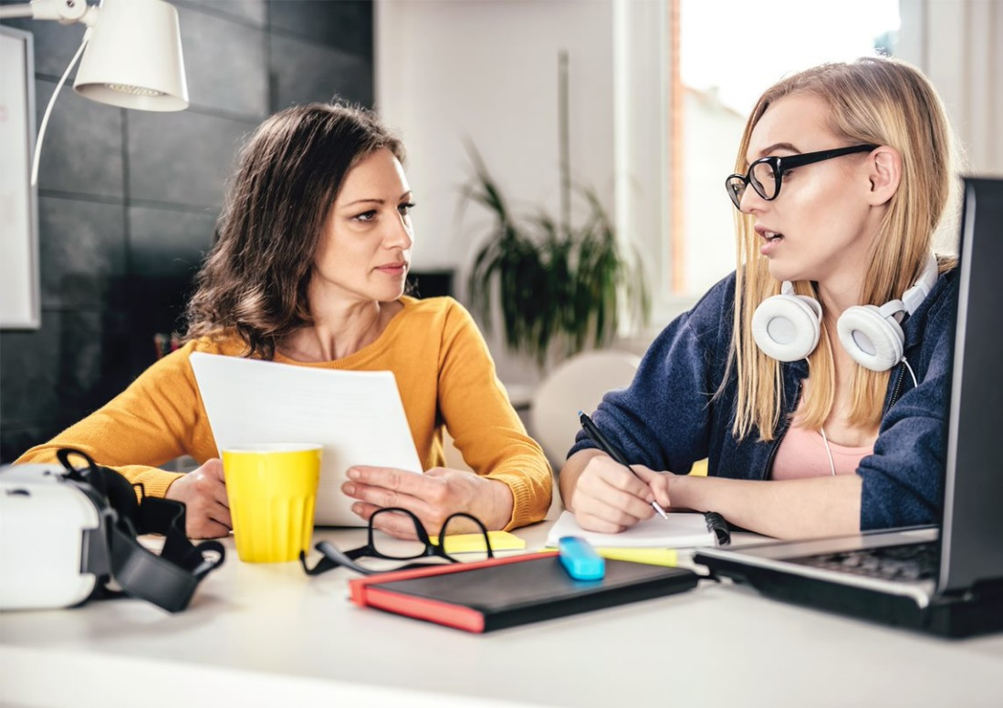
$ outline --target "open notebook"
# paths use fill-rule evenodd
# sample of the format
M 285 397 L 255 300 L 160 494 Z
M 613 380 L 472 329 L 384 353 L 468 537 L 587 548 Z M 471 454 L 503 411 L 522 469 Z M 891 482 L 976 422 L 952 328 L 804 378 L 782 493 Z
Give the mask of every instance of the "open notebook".
M 730 540 L 730 532 L 724 519 L 716 513 L 668 513 L 668 520 L 656 515 L 618 534 L 607 534 L 588 531 L 581 528 L 570 511 L 564 511 L 549 532 L 546 543 L 547 547 L 557 547 L 560 537 L 575 536 L 583 538 L 599 549 L 671 549 L 727 545 Z

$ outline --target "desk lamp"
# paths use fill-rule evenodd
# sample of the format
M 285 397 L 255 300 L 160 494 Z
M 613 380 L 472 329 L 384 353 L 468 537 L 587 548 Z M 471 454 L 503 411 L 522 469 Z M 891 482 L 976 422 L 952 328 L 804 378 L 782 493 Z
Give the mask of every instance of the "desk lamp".
M 87 5 L 86 0 L 34 0 L 25 4 L 0 6 L 0 19 L 24 17 L 41 20 L 55 20 L 66 25 L 81 22 L 87 26 L 82 42 L 55 89 L 42 119 L 34 155 L 31 183 L 36 186 L 40 148 L 55 99 L 77 61 L 83 55 L 74 83 L 75 92 L 89 99 L 120 107 L 152 111 L 180 111 L 189 105 L 183 61 L 177 9 L 162 0 L 103 0 L 100 6 Z

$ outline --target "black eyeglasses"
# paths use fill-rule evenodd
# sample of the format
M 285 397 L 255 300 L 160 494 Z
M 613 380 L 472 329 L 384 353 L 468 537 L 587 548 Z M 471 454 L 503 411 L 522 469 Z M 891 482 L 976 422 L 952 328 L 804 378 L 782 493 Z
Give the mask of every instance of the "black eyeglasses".
M 395 561 L 412 561 L 424 558 L 437 558 L 452 563 L 462 562 L 445 552 L 445 542 L 451 528 L 454 532 L 462 533 L 463 520 L 472 522 L 483 536 L 484 548 L 464 560 L 470 562 L 494 557 L 487 529 L 480 520 L 473 516 L 462 512 L 452 514 L 443 523 L 437 545 L 432 542 L 424 526 L 413 513 L 405 509 L 392 507 L 378 510 L 369 518 L 368 533 L 368 542 L 365 546 L 347 551 L 342 551 L 327 541 L 318 542 L 314 547 L 324 555 L 312 569 L 307 566 L 305 551 L 300 553 L 301 564 L 307 575 L 318 575 L 341 565 L 364 575 L 388 572 L 388 569 L 376 570 L 357 563 L 359 559 L 367 557 Z M 403 514 L 410 518 L 414 525 L 417 541 L 405 541 L 374 532 L 374 522 L 380 515 L 387 513 Z M 409 563 L 402 567 L 407 568 L 419 564 Z M 401 570 L 401 566 L 389 570 Z
M 757 194 L 767 201 L 775 200 L 779 195 L 784 174 L 791 169 L 846 155 L 875 150 L 879 145 L 866 144 L 782 157 L 770 156 L 754 161 L 750 166 L 746 175 L 732 174 L 726 180 L 726 188 L 728 195 L 736 208 L 741 209 L 741 200 L 747 187 L 751 184 Z

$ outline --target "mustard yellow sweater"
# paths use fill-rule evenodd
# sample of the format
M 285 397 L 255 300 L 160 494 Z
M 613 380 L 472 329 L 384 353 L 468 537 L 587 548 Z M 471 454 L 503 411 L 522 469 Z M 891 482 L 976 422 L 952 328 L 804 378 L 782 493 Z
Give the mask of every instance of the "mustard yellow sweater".
M 276 362 L 316 368 L 364 371 L 388 370 L 394 373 L 414 441 L 424 469 L 444 465 L 442 427 L 446 425 L 466 463 L 479 474 L 509 485 L 515 501 L 508 529 L 543 520 L 551 502 L 552 473 L 540 446 L 528 436 L 496 375 L 493 362 L 480 333 L 468 312 L 452 298 L 401 299 L 403 307 L 376 341 L 351 355 L 335 361 L 305 364 L 276 354 Z M 118 470 L 134 483 L 142 482 L 148 495 L 164 496 L 170 484 L 181 475 L 156 468 L 185 453 L 201 463 L 219 455 L 189 360 L 192 351 L 239 356 L 245 349 L 242 341 L 234 337 L 222 341 L 196 340 L 156 362 L 114 400 L 49 441 L 26 452 L 17 462 L 50 462 L 60 447 L 72 447 L 88 453 L 97 463 Z

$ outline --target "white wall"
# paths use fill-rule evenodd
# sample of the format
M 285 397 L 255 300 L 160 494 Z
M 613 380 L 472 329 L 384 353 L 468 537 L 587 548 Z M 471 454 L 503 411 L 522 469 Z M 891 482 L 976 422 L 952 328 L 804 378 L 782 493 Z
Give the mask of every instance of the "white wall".
M 999 0 L 899 0 L 902 25 L 896 56 L 916 65 L 931 79 L 946 104 L 954 128 L 967 153 L 970 172 L 984 175 L 1003 175 L 1003 45 L 1003 3 Z
M 570 63 L 570 161 L 573 178 L 596 187 L 610 208 L 612 204 L 613 158 L 613 78 L 611 8 L 610 0 L 480 0 L 475 2 L 448 0 L 376 0 L 376 103 L 386 122 L 400 130 L 410 151 L 408 174 L 418 205 L 413 216 L 417 237 L 414 256 L 415 269 L 465 266 L 486 220 L 477 207 L 471 207 L 462 224 L 457 220 L 460 190 L 472 172 L 463 141 L 474 143 L 512 203 L 528 210 L 541 205 L 556 217 L 559 211 L 558 130 L 558 50 L 567 49 Z
M 735 252 L 734 209 L 725 195 L 724 176 L 734 171 L 736 153 L 747 118 L 724 105 L 712 94 L 686 89 L 684 103 L 684 126 L 683 171 L 685 175 L 684 196 L 684 230 L 685 292 L 698 296 L 734 270 L 736 262 Z
M 471 204 L 460 222 L 461 189 L 472 173 L 464 141 L 475 145 L 512 206 L 530 212 L 540 206 L 556 217 L 559 213 L 558 94 L 558 50 L 569 52 L 571 178 L 596 188 L 604 204 L 612 210 L 614 186 L 614 117 L 613 4 L 608 0 L 376 0 L 376 104 L 386 122 L 400 131 L 409 150 L 408 176 L 418 205 L 413 215 L 416 238 L 413 269 L 456 268 L 461 295 L 469 261 L 490 220 L 480 208 Z M 507 356 L 492 333 L 487 334 L 503 380 L 532 383 L 538 374 L 527 362 Z

